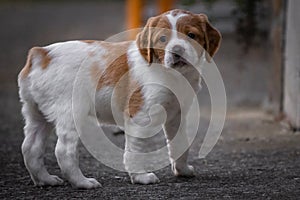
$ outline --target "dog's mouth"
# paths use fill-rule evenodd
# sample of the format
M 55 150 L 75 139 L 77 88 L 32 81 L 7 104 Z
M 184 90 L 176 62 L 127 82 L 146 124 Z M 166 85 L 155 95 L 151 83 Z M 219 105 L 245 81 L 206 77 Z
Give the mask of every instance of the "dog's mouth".
M 172 63 L 172 67 L 176 68 L 177 67 L 181 67 L 190 65 L 190 64 L 187 60 L 182 57 L 178 57 L 180 58 L 176 59 L 176 61 Z

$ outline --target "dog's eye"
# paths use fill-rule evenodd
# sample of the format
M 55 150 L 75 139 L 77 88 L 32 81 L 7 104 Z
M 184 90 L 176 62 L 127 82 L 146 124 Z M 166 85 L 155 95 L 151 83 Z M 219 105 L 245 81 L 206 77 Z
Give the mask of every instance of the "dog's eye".
M 197 36 L 193 33 L 189 32 L 187 35 L 189 38 L 193 39 Z
M 164 35 L 159 38 L 160 42 L 164 42 L 163 43 L 167 41 L 167 39 L 165 35 Z

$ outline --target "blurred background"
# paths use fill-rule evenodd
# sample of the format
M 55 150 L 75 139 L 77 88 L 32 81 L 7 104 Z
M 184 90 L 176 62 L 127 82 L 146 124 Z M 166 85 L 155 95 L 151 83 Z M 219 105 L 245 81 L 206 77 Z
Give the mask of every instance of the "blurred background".
M 79 0 L 75 1 L 63 0 L 0 0 L 0 135 L 1 143 L 0 150 L 2 162 L 0 162 L 1 175 L 0 186 L 11 185 L 10 189 L 3 190 L 5 195 L 23 193 L 14 191 L 15 179 L 19 180 L 21 190 L 28 191 L 35 197 L 39 195 L 37 190 L 32 189 L 32 184 L 23 164 L 20 152 L 20 147 L 23 137 L 22 131 L 23 125 L 17 87 L 17 76 L 25 63 L 28 50 L 34 46 L 43 46 L 57 42 L 71 40 L 103 40 L 122 31 L 143 26 L 148 18 L 173 8 L 179 8 L 189 10 L 195 13 L 206 13 L 211 22 L 221 33 L 223 37 L 222 44 L 214 59 L 223 78 L 227 95 L 228 109 L 226 121 L 222 135 L 216 147 L 203 162 L 196 159 L 200 145 L 196 143 L 192 149 L 192 161 L 199 169 L 201 176 L 189 182 L 189 187 L 201 188 L 211 194 L 217 194 L 221 197 L 226 194 L 230 197 L 241 199 L 244 189 L 250 194 L 258 194 L 257 198 L 281 194 L 299 198 L 299 164 L 300 149 L 299 145 L 300 109 L 300 62 L 299 19 L 300 1 L 294 0 L 152 0 Z M 210 98 L 205 84 L 199 95 L 201 110 L 204 117 L 202 122 L 205 131 L 209 122 Z M 103 169 L 101 164 L 86 160 L 82 163 L 87 173 L 97 177 L 103 177 L 109 182 L 111 176 L 101 172 L 97 173 L 93 166 Z M 129 181 L 124 174 L 119 174 L 112 182 L 122 184 L 124 192 L 139 197 L 135 190 L 127 190 Z M 145 195 L 152 191 L 152 196 L 162 194 L 154 187 L 141 188 Z M 178 183 L 164 170 L 161 175 L 166 176 L 167 182 Z M 47 156 L 51 166 L 56 166 L 53 153 Z M 185 190 L 178 189 L 175 193 L 179 197 Z M 58 167 L 50 167 L 54 171 L 58 173 Z M 114 190 L 103 195 L 114 194 Z M 208 190 L 213 186 L 217 188 L 212 191 Z M 88 157 L 86 152 L 83 157 Z M 122 138 L 117 140 L 123 142 Z
M 17 74 L 25 63 L 28 50 L 34 46 L 42 46 L 60 41 L 86 39 L 103 40 L 126 29 L 142 27 L 148 18 L 173 8 L 181 8 L 197 13 L 206 13 L 213 25 L 219 29 L 223 37 L 221 48 L 214 59 L 223 77 L 227 94 L 229 108 L 244 106 L 257 107 L 263 108 L 278 115 L 282 111 L 283 93 L 282 87 L 283 77 L 282 68 L 283 48 L 282 43 L 286 16 L 285 13 L 286 1 L 276 0 L 166 0 L 159 1 L 141 0 L 107 0 L 73 1 L 63 0 L 59 1 L 39 0 L 7 1 L 1 0 L 0 5 L 0 21 L 1 25 L 0 38 L 1 49 L 0 58 L 0 80 L 1 93 L 9 88 L 14 101 L 5 102 L 5 107 L 9 106 L 16 109 L 16 80 Z M 209 99 L 206 92 L 201 92 L 205 95 L 201 99 Z

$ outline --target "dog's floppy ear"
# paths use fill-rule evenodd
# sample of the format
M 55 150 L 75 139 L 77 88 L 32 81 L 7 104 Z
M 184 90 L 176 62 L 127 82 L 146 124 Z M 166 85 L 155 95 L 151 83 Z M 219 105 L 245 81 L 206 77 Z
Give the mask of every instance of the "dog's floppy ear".
M 153 17 L 149 18 L 144 28 L 136 37 L 137 45 L 141 54 L 150 65 L 153 61 L 154 51 L 152 41 L 153 30 L 157 23 L 158 19 L 159 16 L 155 17 Z
M 215 54 L 218 50 L 220 46 L 221 40 L 221 36 L 220 32 L 216 29 L 210 24 L 206 15 L 204 14 L 199 14 L 200 21 L 200 25 L 203 32 L 204 32 L 205 38 L 205 43 L 204 48 L 206 51 L 206 60 L 211 63 L 211 59 Z

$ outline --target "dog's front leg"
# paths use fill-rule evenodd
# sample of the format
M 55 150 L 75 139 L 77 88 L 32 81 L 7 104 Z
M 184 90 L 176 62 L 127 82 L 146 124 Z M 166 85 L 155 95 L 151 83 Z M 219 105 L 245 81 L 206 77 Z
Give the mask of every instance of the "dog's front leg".
M 130 177 L 133 184 L 151 184 L 159 182 L 159 180 L 155 174 L 148 171 L 152 171 L 149 168 L 149 162 L 152 161 L 147 160 L 146 156 L 142 156 L 144 152 L 146 154 L 145 150 L 149 144 L 149 139 L 140 137 L 142 133 L 143 134 L 147 134 L 144 130 L 135 125 L 131 123 L 126 123 L 125 128 L 125 143 L 124 164 L 126 169 Z
M 175 176 L 179 176 L 190 177 L 194 176 L 194 170 L 193 166 L 187 164 L 190 143 L 189 145 L 187 135 L 186 122 L 185 118 L 181 119 L 180 113 L 173 118 L 174 119 L 169 120 L 168 119 L 164 125 L 164 131 L 167 141 L 168 148 L 169 152 L 169 156 L 171 164 L 172 170 Z

